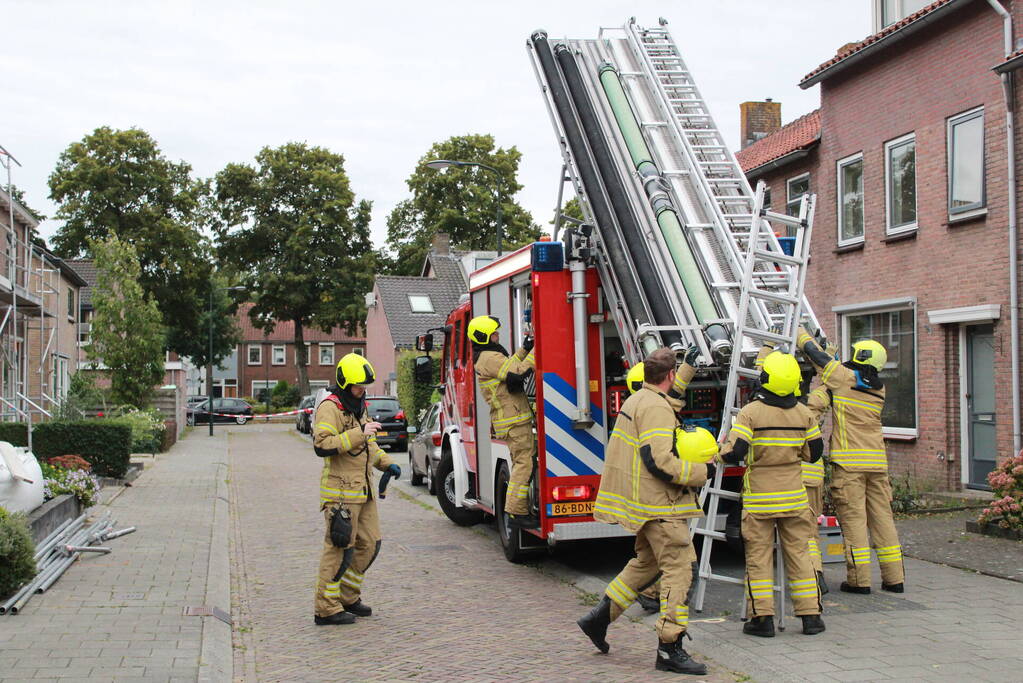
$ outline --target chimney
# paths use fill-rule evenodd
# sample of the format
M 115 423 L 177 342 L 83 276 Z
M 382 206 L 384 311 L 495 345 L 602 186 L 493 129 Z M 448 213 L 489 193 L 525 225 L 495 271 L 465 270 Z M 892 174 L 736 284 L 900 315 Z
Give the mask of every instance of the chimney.
M 432 249 L 435 254 L 442 255 L 450 255 L 450 238 L 448 234 L 439 232 L 434 235 Z
M 768 97 L 764 102 L 750 101 L 740 103 L 740 149 L 744 148 L 781 128 L 781 104 Z

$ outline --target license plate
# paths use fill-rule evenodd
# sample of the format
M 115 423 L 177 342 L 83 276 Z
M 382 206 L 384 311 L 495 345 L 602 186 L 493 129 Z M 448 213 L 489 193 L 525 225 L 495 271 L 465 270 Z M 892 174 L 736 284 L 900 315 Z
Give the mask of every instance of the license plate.
M 376 434 L 377 437 L 384 437 L 388 436 L 388 432 L 384 431 L 377 431 Z
M 594 501 L 583 501 L 579 502 L 552 503 L 550 516 L 571 515 L 592 514 L 594 506 Z

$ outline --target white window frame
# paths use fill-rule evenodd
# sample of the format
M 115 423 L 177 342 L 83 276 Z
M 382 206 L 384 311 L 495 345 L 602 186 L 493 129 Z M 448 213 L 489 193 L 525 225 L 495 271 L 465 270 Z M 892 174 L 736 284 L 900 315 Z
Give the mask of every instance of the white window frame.
M 365 349 L 362 347 L 353 347 L 350 352 L 365 357 Z
M 917 304 L 915 298 L 902 299 L 872 302 L 850 306 L 838 306 L 831 309 L 838 315 L 841 332 L 841 341 L 840 350 L 842 361 L 846 362 L 850 359 L 848 342 L 850 338 L 849 317 L 904 311 L 911 311 L 913 319 L 914 367 L 914 421 L 917 428 L 893 427 L 882 426 L 882 436 L 895 440 L 910 440 L 918 438 L 920 421 L 919 402 L 919 337 Z
M 407 296 L 411 313 L 415 315 L 419 315 L 434 314 L 436 311 L 432 298 L 429 294 L 408 294 Z M 430 311 L 416 311 L 412 301 L 413 297 L 425 298 L 429 304 L 431 309 Z
M 319 389 L 327 389 L 330 384 L 330 380 L 309 380 L 310 391 L 315 397 L 315 395 Z
M 271 348 L 271 364 L 275 366 L 282 366 L 286 364 L 287 353 L 286 355 L 287 346 L 282 344 L 274 344 Z M 278 363 L 277 356 L 278 350 L 281 354 L 281 359 Z
M 799 175 L 786 179 L 786 213 L 790 212 L 790 205 L 795 201 L 797 205 L 802 196 L 810 193 L 810 172 L 806 172 Z M 791 185 L 796 182 L 803 180 L 806 179 L 807 183 L 807 189 L 805 193 L 800 194 L 798 198 L 794 199 L 791 193 Z M 798 215 L 798 208 L 797 213 L 788 215 Z
M 916 157 L 916 136 L 914 131 L 884 143 L 884 156 L 885 172 L 884 176 L 885 190 L 885 217 L 886 235 L 897 235 L 918 230 L 919 206 L 917 195 L 918 186 L 916 180 L 918 173 L 914 171 L 914 212 L 916 219 L 909 223 L 898 226 L 891 226 L 891 213 L 892 209 L 891 186 L 892 177 L 891 170 L 891 150 L 911 141 L 914 143 L 914 157 Z
M 247 365 L 252 366 L 257 366 L 262 365 L 262 344 L 249 344 L 247 347 Z M 258 357 L 256 361 L 252 361 L 252 350 L 256 348 Z
M 947 123 L 947 137 L 946 141 L 947 157 L 947 206 L 950 221 L 967 218 L 986 213 L 986 136 L 984 107 L 980 106 L 948 118 Z M 953 209 L 951 203 L 953 196 L 953 165 L 954 161 L 953 132 L 954 126 L 977 118 L 981 119 L 981 201 L 977 203 Z
M 843 201 L 843 168 L 857 162 L 861 162 L 861 186 L 862 184 L 862 174 L 863 152 L 861 151 L 838 160 L 836 164 L 836 181 L 837 235 L 838 239 L 837 243 L 839 247 L 861 244 L 865 241 L 866 228 L 865 211 L 865 186 L 862 190 L 864 200 L 862 210 L 863 233 L 859 236 L 843 240 L 843 222 L 844 218 Z
M 323 366 L 330 366 L 334 365 L 334 358 L 335 352 L 334 347 L 334 343 L 318 343 L 318 365 Z M 330 357 L 329 361 L 325 363 L 323 360 L 323 349 L 330 348 Z
M 257 394 L 258 388 L 267 388 L 271 393 L 278 380 L 267 380 L 251 380 L 251 393 L 248 395 L 252 397 L 258 402 L 263 402 L 258 399 Z

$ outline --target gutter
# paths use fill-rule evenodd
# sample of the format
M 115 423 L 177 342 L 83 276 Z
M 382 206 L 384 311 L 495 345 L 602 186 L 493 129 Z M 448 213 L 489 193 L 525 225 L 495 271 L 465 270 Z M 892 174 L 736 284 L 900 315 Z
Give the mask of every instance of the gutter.
M 836 63 L 805 79 L 799 83 L 799 87 L 805 90 L 849 67 L 854 65 L 871 56 L 879 50 L 893 43 L 898 42 L 962 6 L 966 4 L 971 0 L 953 0 L 899 29 L 891 32 L 876 42 L 867 46 Z
M 801 149 L 795 150 L 773 160 L 760 165 L 748 171 L 744 172 L 747 178 L 751 183 L 757 178 L 769 171 L 776 169 L 807 157 L 812 150 L 819 142 L 819 138 L 808 146 Z
M 1013 455 L 1021 451 L 1021 430 L 1019 322 L 1018 245 L 1017 214 L 1017 187 L 1015 171 L 1015 151 L 1013 74 L 1006 70 L 999 73 L 1002 83 L 1006 114 L 1007 185 L 1009 194 L 1008 213 L 1009 268 L 1010 290 L 1010 341 Z M 1010 60 L 1013 50 L 1013 31 L 1011 14 L 996 0 L 988 0 L 988 4 L 1003 19 L 1003 46 L 1008 64 L 1016 59 Z

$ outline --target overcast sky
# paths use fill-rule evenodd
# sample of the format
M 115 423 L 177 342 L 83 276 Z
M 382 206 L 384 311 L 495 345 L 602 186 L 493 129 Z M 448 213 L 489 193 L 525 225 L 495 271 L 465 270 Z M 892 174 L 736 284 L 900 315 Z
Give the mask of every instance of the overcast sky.
M 524 46 L 532 30 L 544 27 L 552 37 L 592 38 L 600 26 L 621 26 L 631 16 L 651 27 L 663 15 L 730 145 L 738 144 L 738 103 L 770 97 L 781 102 L 784 123 L 818 106 L 818 87 L 802 92 L 796 82 L 845 43 L 870 34 L 870 0 L 695 0 L 611 2 L 606 0 L 424 1 L 226 1 L 131 2 L 6 0 L 0 49 L 4 103 L 0 117 L 0 141 L 24 166 L 14 170 L 14 183 L 25 190 L 28 204 L 48 215 L 56 213 L 45 182 L 63 148 L 101 125 L 148 130 L 170 159 L 190 162 L 198 176 L 211 176 L 229 162 L 251 162 L 259 148 L 299 139 L 343 154 L 356 195 L 374 201 L 373 240 L 382 245 L 387 212 L 408 193 L 404 180 L 432 143 L 460 133 L 493 133 L 502 147 L 515 145 L 523 154 L 518 201 L 545 227 L 552 216 L 561 161 L 552 129 Z M 59 227 L 50 219 L 41 228 L 47 238 Z

